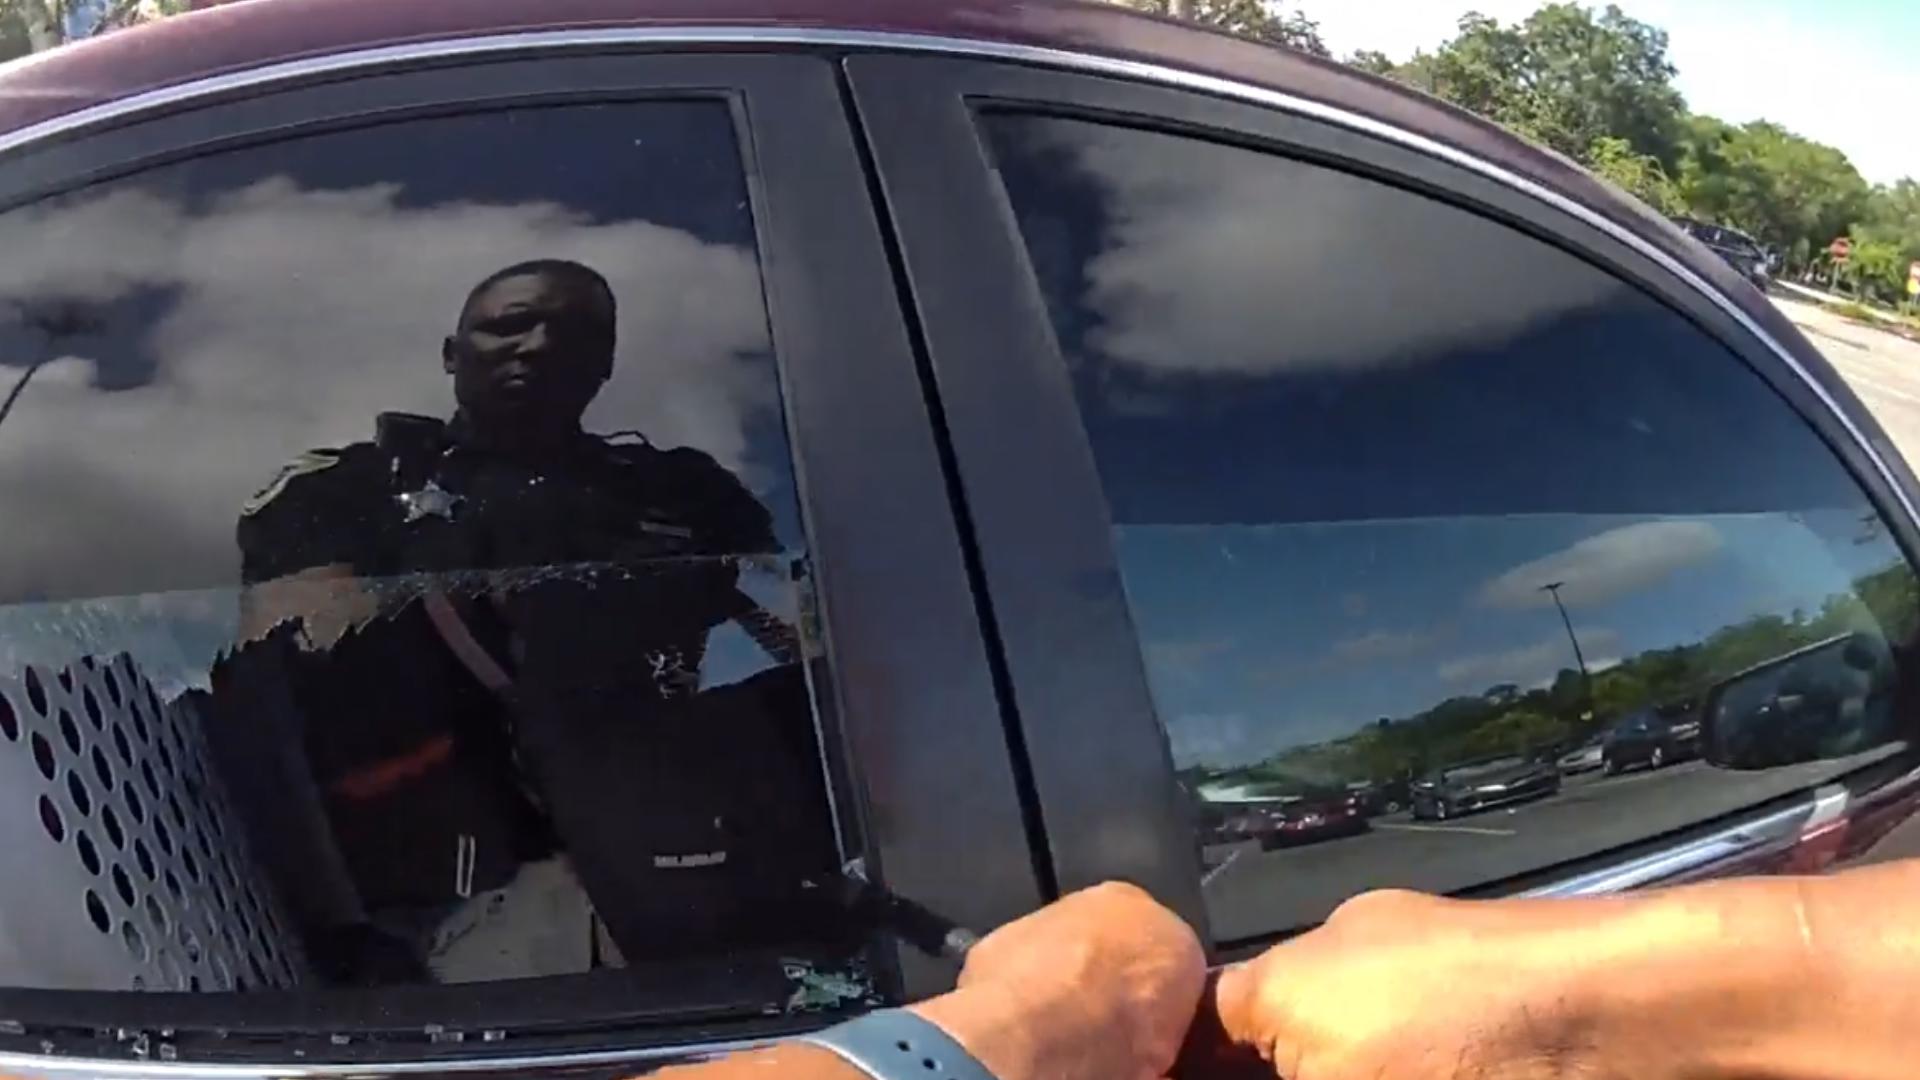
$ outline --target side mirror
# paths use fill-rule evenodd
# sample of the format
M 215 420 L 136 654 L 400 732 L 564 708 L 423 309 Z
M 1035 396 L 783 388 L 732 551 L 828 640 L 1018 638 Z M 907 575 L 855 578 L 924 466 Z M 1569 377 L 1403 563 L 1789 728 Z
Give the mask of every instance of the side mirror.
M 1842 654 L 1843 660 L 1848 667 L 1864 672 L 1873 672 L 1880 667 L 1880 658 L 1861 636 L 1854 634 L 1845 647 Z
M 1860 677 L 1883 669 L 1883 654 L 1866 636 L 1857 633 L 1842 635 L 1781 654 L 1724 679 L 1708 691 L 1701 713 L 1703 755 L 1711 764 L 1740 769 L 1758 769 L 1857 753 L 1889 739 L 1888 704 L 1872 693 L 1871 680 Z

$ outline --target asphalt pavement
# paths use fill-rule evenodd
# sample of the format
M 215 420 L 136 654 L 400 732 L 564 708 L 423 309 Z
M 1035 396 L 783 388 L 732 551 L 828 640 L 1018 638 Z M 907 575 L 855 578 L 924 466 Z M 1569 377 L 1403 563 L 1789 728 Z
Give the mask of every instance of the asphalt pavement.
M 1878 420 L 1909 463 L 1920 463 L 1920 344 L 1887 331 L 1849 320 L 1811 303 L 1775 295 L 1774 304 L 1792 320 L 1837 369 Z

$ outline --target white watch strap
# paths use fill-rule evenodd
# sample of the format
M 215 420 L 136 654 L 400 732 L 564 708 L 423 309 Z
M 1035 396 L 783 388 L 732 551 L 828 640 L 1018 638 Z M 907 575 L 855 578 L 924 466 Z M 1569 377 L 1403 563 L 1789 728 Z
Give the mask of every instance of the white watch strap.
M 877 1080 L 996 1080 L 992 1074 L 942 1029 L 912 1013 L 897 1008 L 873 1012 L 834 1027 L 802 1037 L 801 1041 L 827 1049 Z

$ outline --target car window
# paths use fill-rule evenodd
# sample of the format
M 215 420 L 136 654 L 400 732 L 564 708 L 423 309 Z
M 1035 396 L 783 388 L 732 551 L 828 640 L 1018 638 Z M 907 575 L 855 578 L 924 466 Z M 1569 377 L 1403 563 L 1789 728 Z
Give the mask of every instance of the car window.
M 494 982 L 773 952 L 832 978 L 810 1007 L 866 998 L 873 990 L 830 881 L 841 865 L 809 689 L 811 589 L 745 172 L 728 103 L 691 99 L 490 111 L 335 131 L 193 157 L 15 207 L 0 223 L 0 506 L 0 758 L 13 762 L 7 933 L 0 985 L 56 989 L 212 991 Z
M 1915 626 L 1915 581 L 1867 496 L 1815 433 L 1739 358 L 1643 291 L 1562 250 L 1452 205 L 1341 171 L 1239 146 L 1085 120 L 995 111 L 980 119 L 1051 320 L 1110 509 L 1114 545 L 1152 691 L 1183 784 L 1201 802 L 1355 781 L 1402 782 L 1493 756 L 1543 761 L 1608 730 L 1649 731 L 1642 708 L 1697 699 L 1741 673 L 1843 633 L 1858 641 L 1859 684 L 1785 725 L 1755 713 L 1750 675 L 1722 695 L 1740 733 L 1662 746 L 1654 776 L 1610 777 L 1644 758 L 1477 794 L 1473 805 L 1415 795 L 1413 812 L 1377 814 L 1366 832 L 1268 852 L 1219 835 L 1204 840 L 1205 893 L 1216 937 L 1235 941 L 1321 918 L 1344 897 L 1378 885 L 1453 891 L 1585 857 L 1754 805 L 1887 753 L 1896 732 L 1885 685 Z

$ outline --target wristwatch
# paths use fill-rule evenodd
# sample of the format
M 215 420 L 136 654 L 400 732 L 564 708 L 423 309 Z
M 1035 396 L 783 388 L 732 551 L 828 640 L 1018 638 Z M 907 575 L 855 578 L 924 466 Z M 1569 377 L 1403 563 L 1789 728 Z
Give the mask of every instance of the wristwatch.
M 898 1008 L 874 1011 L 851 1021 L 801 1037 L 801 1041 L 826 1049 L 877 1080 L 996 1080 L 995 1076 L 940 1027 L 912 1013 Z

